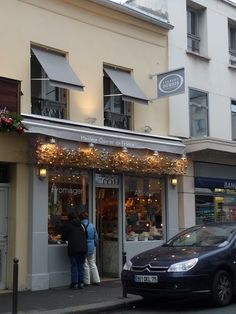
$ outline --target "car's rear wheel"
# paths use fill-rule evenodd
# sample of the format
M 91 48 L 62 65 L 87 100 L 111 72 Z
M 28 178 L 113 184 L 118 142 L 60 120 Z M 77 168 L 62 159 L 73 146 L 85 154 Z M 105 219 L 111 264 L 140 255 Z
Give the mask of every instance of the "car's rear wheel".
M 216 273 L 213 281 L 212 294 L 213 301 L 215 305 L 220 306 L 224 306 L 228 305 L 231 301 L 233 292 L 232 283 L 230 275 L 227 271 L 221 270 Z

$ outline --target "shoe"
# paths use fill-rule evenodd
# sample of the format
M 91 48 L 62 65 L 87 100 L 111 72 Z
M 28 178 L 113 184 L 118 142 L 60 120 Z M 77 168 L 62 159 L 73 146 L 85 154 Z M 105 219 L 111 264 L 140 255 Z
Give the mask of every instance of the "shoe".
M 84 282 L 84 287 L 87 287 L 91 285 L 89 284 L 85 284 Z
M 71 283 L 70 288 L 71 289 L 77 289 L 78 288 L 78 284 L 74 283 Z
M 76 289 L 83 289 L 84 285 L 83 283 L 80 283 L 76 285 Z
M 100 286 L 101 285 L 100 282 L 94 282 L 96 283 L 92 283 L 92 285 Z

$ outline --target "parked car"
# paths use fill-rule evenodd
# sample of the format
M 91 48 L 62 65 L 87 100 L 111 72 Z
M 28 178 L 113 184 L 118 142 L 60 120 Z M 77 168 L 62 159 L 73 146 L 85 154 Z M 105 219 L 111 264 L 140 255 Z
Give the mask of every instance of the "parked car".
M 212 223 L 194 226 L 181 232 L 162 245 L 153 249 L 144 252 L 135 256 L 126 262 L 123 268 L 121 276 L 124 292 L 139 295 L 145 297 L 153 296 L 161 298 L 168 297 L 179 297 L 183 298 L 191 296 L 209 295 L 212 299 L 215 305 L 220 306 L 228 305 L 231 301 L 232 297 L 236 292 L 236 222 L 227 222 L 223 223 Z

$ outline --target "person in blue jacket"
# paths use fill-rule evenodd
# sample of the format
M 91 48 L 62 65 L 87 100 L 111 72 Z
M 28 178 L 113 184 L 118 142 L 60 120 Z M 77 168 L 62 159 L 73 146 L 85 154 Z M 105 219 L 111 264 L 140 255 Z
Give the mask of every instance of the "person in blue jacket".
M 92 284 L 96 285 L 100 285 L 100 278 L 95 259 L 95 253 L 98 240 L 98 235 L 95 226 L 91 223 L 89 221 L 88 216 L 88 212 L 85 211 L 80 214 L 81 223 L 82 222 L 87 232 L 87 251 L 86 258 L 84 266 L 84 285 L 88 285 Z
M 77 212 L 72 212 L 68 214 L 68 221 L 65 225 L 61 227 L 61 236 L 62 240 L 68 242 L 68 255 L 70 260 L 71 268 L 71 283 L 70 288 L 75 289 L 79 289 L 83 287 L 84 277 L 84 264 L 87 252 L 87 234 L 84 226 L 81 221 L 77 217 Z

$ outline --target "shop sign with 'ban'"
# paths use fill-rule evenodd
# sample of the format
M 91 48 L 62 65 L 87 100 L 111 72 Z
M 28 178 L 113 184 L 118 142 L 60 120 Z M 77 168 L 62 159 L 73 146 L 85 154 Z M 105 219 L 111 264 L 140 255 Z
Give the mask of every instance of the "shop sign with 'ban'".
M 180 68 L 182 69 L 178 69 L 171 71 L 163 73 L 157 75 L 158 91 L 158 97 L 166 97 L 186 92 L 185 91 L 185 83 L 184 68 Z

